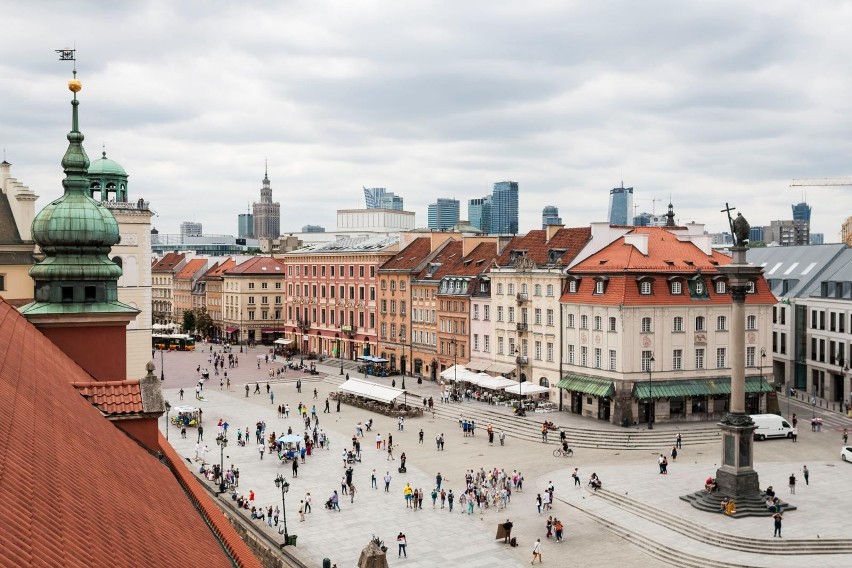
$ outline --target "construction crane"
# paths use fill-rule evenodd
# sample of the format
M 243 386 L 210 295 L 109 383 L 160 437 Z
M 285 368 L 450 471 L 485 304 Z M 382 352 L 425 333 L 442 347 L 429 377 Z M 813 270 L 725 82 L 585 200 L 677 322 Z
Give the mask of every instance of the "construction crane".
M 789 185 L 789 187 L 810 187 L 843 186 L 852 186 L 852 177 L 829 177 L 825 178 L 816 178 L 794 179 L 792 181 Z

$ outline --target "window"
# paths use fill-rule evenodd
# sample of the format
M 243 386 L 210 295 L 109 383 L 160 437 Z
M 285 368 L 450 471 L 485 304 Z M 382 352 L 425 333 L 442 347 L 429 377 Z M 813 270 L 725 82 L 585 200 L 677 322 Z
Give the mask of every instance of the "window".
M 473 351 L 479 351 L 479 335 L 477 334 L 473 334 Z
M 753 346 L 748 346 L 746 349 L 746 367 L 756 367 L 755 362 L 756 348 Z
M 584 367 L 588 365 L 588 348 L 585 346 L 581 346 L 580 350 L 581 352 L 581 358 L 580 365 Z
M 568 318 L 567 327 L 570 328 L 574 328 L 575 326 L 575 315 L 573 314 L 568 314 Z
M 716 327 L 717 331 L 726 331 L 727 329 L 727 320 L 726 316 L 718 316 L 717 319 L 717 325 Z
M 652 293 L 651 282 L 646 280 L 647 281 L 642 281 L 640 285 L 640 294 L 645 295 L 649 295 Z
M 577 281 L 572 279 L 569 283 L 568 288 L 569 293 L 576 293 L 577 291 Z
M 641 353 L 641 370 L 644 372 L 648 372 L 652 371 L 653 353 L 649 350 L 643 350 Z
M 535 284 L 534 289 L 534 295 L 537 296 L 541 296 L 542 288 L 540 284 Z
M 573 344 L 569 345 L 568 346 L 568 363 L 573 365 L 575 361 L 575 347 Z
M 609 370 L 614 371 L 616 371 L 617 359 L 616 351 L 614 350 L 609 350 Z
M 498 337 L 497 340 L 497 354 L 503 355 L 504 353 L 504 338 L 502 337 Z
M 497 294 L 503 294 L 503 283 L 498 283 L 497 286 Z
M 673 281 L 671 284 L 671 294 L 676 295 L 678 295 L 682 294 L 682 283 L 679 281 Z
M 521 286 L 521 293 L 526 294 L 528 293 L 528 285 L 525 283 L 524 282 Z
M 602 330 L 602 317 L 600 316 L 595 316 L 594 319 L 594 329 L 597 330 Z
M 641 332 L 651 332 L 651 318 L 649 317 L 643 317 L 641 321 Z
M 509 283 L 508 286 L 508 294 L 510 295 L 514 295 L 515 293 L 515 286 L 513 283 Z
M 390 289 L 391 291 L 395 291 L 396 289 L 396 282 L 395 280 L 391 280 L 390 283 Z
M 249 282 L 248 285 L 248 289 L 254 289 L 255 285 L 255 283 L 253 282 Z
M 725 368 L 726 364 L 726 348 L 717 348 L 716 353 L 716 368 Z
M 756 323 L 757 325 L 757 320 L 755 315 L 750 315 L 748 316 L 747 317 L 747 324 L 746 326 L 747 330 L 756 330 L 757 328 Z
M 609 332 L 613 332 L 617 331 L 616 327 L 617 323 L 617 321 L 615 317 L 609 317 Z
M 716 286 L 715 286 L 717 295 L 718 294 L 726 294 L 726 282 L 721 280 L 716 282 Z
M 695 284 L 695 294 L 699 296 L 704 294 L 704 289 L 703 282 L 698 280 Z
M 483 320 L 486 321 L 490 321 L 490 306 L 488 305 L 484 305 L 483 308 Z
M 253 296 L 249 296 L 248 299 L 248 304 L 255 304 L 255 297 Z
M 547 342 L 546 349 L 546 360 L 550 362 L 554 361 L 554 344 L 551 342 Z
M 535 341 L 534 350 L 534 357 L 537 361 L 542 359 L 542 342 L 540 341 Z
M 483 348 L 484 352 L 489 353 L 490 351 L 490 336 L 488 335 L 484 335 L 483 338 Z
M 473 310 L 472 319 L 474 320 L 478 320 L 479 318 L 479 307 L 478 303 L 473 305 Z
M 749 281 L 746 287 L 746 290 L 748 294 L 754 294 L 756 291 L 755 282 L 753 281 Z
M 515 321 L 515 309 L 513 306 L 509 306 L 508 311 L 508 322 L 510 322 L 511 323 Z
M 583 329 L 588 329 L 588 316 L 586 315 L 581 315 L 580 322 L 580 328 Z
M 695 348 L 695 368 L 698 370 L 705 368 L 705 348 Z
M 695 319 L 695 331 L 704 331 L 705 327 L 705 318 L 702 316 L 697 316 Z
M 605 285 L 604 281 L 596 281 L 595 284 L 595 294 L 604 294 L 605 289 Z
M 547 309 L 546 312 L 546 325 L 549 326 L 553 326 L 554 324 L 554 310 L 552 309 Z
M 672 366 L 672 370 L 682 370 L 682 361 L 683 353 L 682 349 L 673 349 Z
M 280 290 L 282 288 L 281 283 L 282 282 L 276 282 L 275 285 L 275 289 Z
M 598 348 L 594 348 L 594 367 L 599 369 L 602 368 L 602 349 Z
M 542 322 L 542 313 L 540 308 L 536 308 L 534 311 L 534 323 L 539 326 Z
M 553 297 L 554 293 L 554 288 L 553 284 L 548 284 L 546 288 L 546 295 L 549 297 Z
M 508 340 L 508 345 L 509 355 L 512 356 L 516 354 L 515 339 L 510 337 Z
M 262 282 L 261 285 L 261 289 L 268 289 L 268 283 L 266 282 Z
M 672 331 L 677 332 L 682 332 L 683 330 L 683 317 L 679 316 L 677 316 L 673 318 L 673 324 Z

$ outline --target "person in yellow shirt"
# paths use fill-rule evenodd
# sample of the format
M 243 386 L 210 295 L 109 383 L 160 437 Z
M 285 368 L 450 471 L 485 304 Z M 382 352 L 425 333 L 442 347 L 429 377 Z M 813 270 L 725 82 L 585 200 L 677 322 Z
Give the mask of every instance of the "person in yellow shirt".
M 405 484 L 404 491 L 404 495 L 406 502 L 406 507 L 411 509 L 413 494 L 413 490 L 409 482 Z

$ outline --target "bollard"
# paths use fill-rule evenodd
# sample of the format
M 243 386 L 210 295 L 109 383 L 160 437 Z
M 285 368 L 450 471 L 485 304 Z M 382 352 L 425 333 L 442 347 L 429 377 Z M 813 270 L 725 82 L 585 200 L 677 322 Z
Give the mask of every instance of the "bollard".
M 324 558 L 322 562 L 322 564 L 323 568 L 331 568 L 331 563 L 330 559 L 326 558 Z

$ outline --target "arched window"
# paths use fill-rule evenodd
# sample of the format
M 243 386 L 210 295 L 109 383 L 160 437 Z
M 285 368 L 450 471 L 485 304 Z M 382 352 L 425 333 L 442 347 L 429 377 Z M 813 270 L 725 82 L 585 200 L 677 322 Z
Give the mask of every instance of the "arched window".
M 705 327 L 705 318 L 702 316 L 697 316 L 695 319 L 695 331 L 704 331 Z
M 539 381 L 539 385 L 543 387 L 550 387 L 549 380 L 545 377 L 541 377 Z
M 640 287 L 640 294 L 645 295 L 650 295 L 652 292 L 651 282 L 646 280 L 646 281 L 641 282 Z

